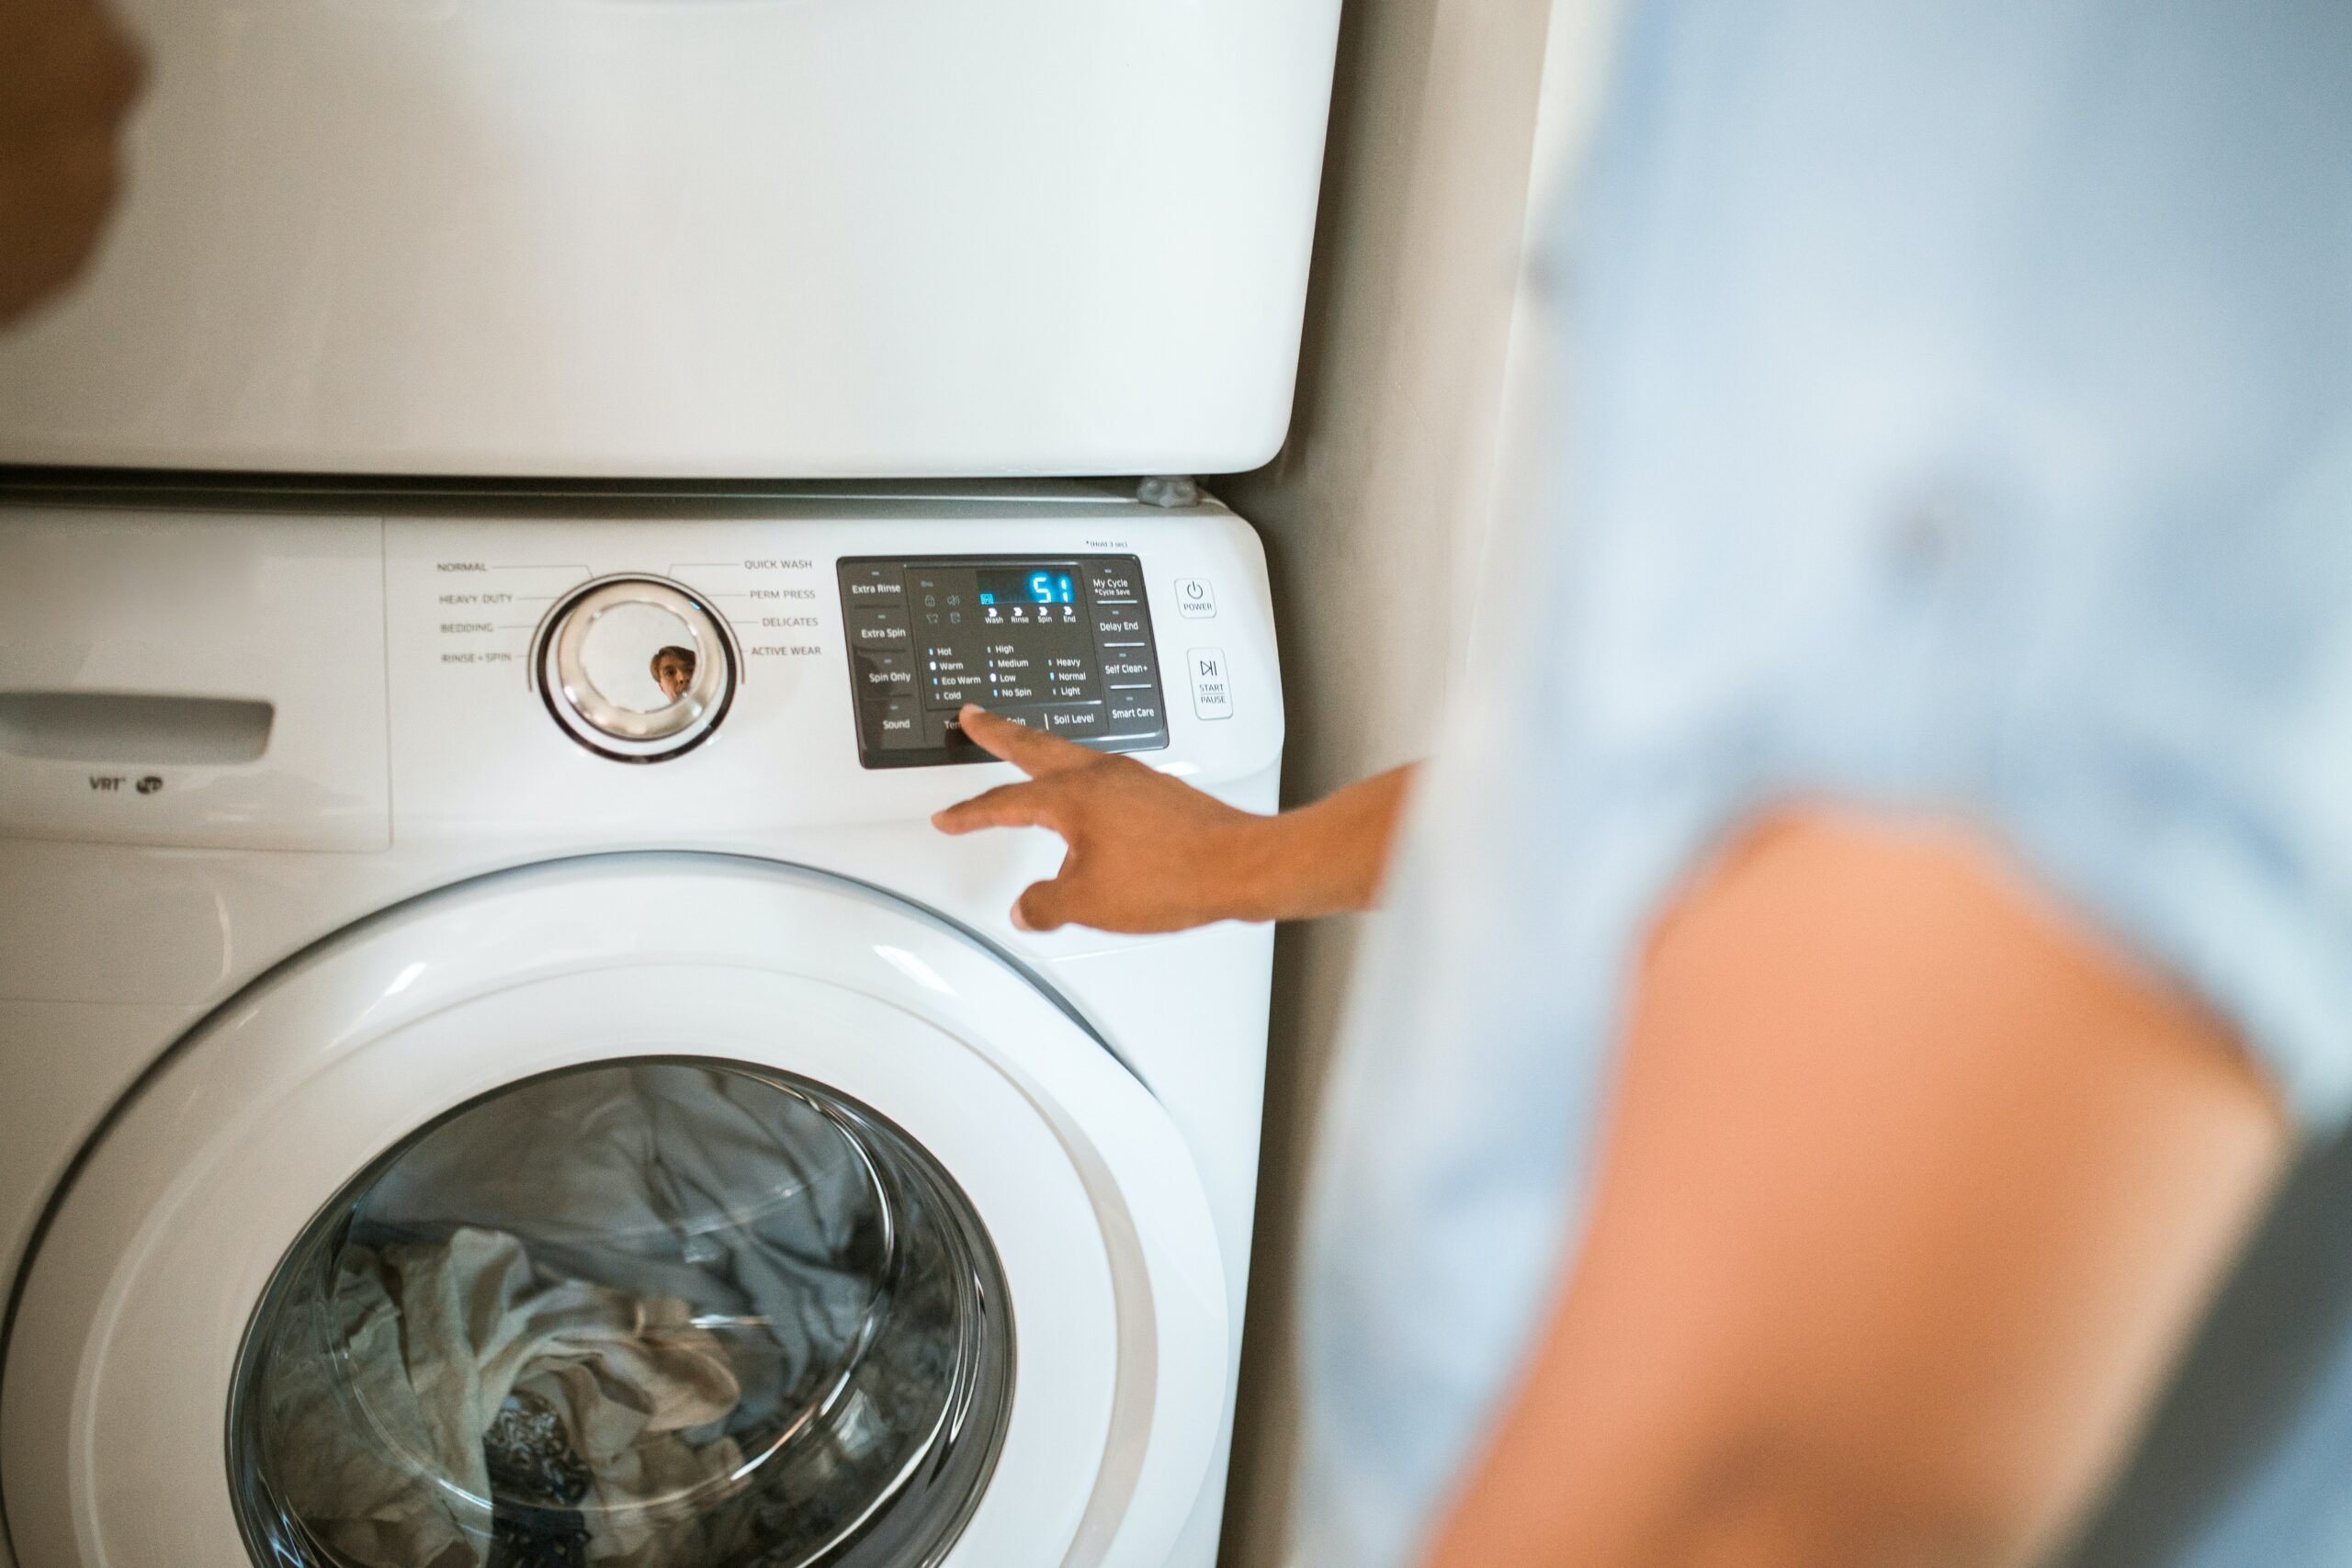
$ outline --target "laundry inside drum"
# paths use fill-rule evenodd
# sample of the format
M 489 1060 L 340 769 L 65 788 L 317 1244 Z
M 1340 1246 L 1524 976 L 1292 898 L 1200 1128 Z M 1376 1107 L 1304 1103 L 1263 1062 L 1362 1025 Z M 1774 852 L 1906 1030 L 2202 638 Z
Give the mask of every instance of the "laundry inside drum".
M 343 1568 L 925 1568 L 945 1556 L 986 1486 L 1010 1412 L 1013 1343 L 1002 1269 L 973 1205 L 934 1157 L 874 1110 L 786 1073 L 697 1060 L 640 1060 L 538 1077 L 478 1100 L 394 1149 L 326 1208 L 290 1250 L 245 1339 L 230 1419 L 237 1511 L 256 1562 Z

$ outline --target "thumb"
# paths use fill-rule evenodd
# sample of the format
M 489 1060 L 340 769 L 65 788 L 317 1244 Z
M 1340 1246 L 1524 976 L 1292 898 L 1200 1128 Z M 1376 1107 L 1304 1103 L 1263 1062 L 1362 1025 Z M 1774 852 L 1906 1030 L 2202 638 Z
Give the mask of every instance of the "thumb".
M 1035 933 L 1055 931 L 1068 922 L 1064 883 L 1059 875 L 1053 879 L 1032 884 L 1017 899 L 1012 911 L 1012 921 L 1016 929 Z

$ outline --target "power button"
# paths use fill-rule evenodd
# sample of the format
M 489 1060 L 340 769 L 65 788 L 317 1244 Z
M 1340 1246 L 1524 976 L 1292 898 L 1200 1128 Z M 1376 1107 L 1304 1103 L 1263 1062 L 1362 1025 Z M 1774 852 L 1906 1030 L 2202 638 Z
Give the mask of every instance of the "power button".
M 1174 585 L 1177 606 L 1180 615 L 1188 618 L 1210 618 L 1216 614 L 1213 587 L 1206 578 L 1188 576 L 1177 579 Z

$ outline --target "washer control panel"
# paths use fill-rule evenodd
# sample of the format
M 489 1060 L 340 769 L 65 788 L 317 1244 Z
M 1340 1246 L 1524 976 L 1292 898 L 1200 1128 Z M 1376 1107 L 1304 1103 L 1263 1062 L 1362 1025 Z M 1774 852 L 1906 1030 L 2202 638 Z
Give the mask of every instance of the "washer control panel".
M 692 590 L 673 581 L 648 576 L 616 576 L 591 581 L 559 600 L 544 620 L 534 656 L 537 683 L 550 714 L 563 729 L 588 750 L 620 761 L 652 762 L 681 755 L 707 739 L 725 716 L 736 684 L 732 645 L 718 615 Z
M 990 761 L 960 732 L 956 714 L 970 702 L 1102 750 L 1125 751 L 1165 749 L 1170 733 L 1140 562 L 1136 557 L 937 556 L 919 558 L 842 558 L 838 572 L 854 699 L 860 761 L 869 770 Z

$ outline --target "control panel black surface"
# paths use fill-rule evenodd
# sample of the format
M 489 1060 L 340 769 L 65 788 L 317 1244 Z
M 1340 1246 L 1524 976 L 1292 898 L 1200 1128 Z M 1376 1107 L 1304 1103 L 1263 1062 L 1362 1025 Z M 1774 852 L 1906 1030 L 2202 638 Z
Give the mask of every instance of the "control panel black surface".
M 989 761 L 962 735 L 955 716 L 971 702 L 1104 751 L 1152 750 L 1168 745 L 1167 716 L 1138 559 L 1130 556 L 1065 558 L 954 556 L 922 558 L 843 558 L 838 567 L 862 764 L 872 769 Z

